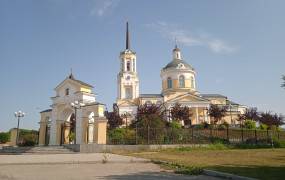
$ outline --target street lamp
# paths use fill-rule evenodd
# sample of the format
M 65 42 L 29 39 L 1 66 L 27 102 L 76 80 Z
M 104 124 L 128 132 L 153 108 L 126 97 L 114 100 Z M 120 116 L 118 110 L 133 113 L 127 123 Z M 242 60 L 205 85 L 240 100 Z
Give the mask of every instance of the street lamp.
M 18 145 L 19 133 L 19 124 L 20 118 L 25 116 L 25 113 L 21 111 L 17 111 L 19 112 L 15 112 L 14 114 L 17 119 L 18 119 L 17 128 L 16 144 L 17 145 Z
M 77 114 L 76 116 L 77 112 L 77 109 L 81 109 L 81 107 L 85 106 L 85 104 L 78 101 L 75 101 L 71 103 L 71 105 L 74 109 L 74 120 L 75 124 L 74 131 L 75 136 L 74 139 L 74 144 L 76 144 L 76 118 Z

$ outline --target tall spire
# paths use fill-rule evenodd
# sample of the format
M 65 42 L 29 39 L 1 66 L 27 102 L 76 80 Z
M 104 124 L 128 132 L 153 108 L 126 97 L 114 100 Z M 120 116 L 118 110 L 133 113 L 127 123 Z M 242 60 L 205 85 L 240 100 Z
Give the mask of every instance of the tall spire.
M 126 49 L 130 50 L 130 41 L 129 34 L 128 21 L 126 24 Z

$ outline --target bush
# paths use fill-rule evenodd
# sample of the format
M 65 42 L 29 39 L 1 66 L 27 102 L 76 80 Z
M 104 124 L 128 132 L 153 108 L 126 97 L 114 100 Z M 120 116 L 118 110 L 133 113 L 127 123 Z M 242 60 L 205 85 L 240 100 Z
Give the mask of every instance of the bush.
M 202 124 L 199 124 L 191 126 L 195 129 L 204 129 L 204 125 Z
M 0 132 L 0 143 L 5 143 L 9 141 L 10 139 L 10 133 L 8 132 Z
M 108 131 L 108 135 L 109 141 L 113 142 L 111 143 L 114 144 L 135 144 L 135 131 L 131 129 L 121 128 L 115 128 L 115 129 Z
M 22 146 L 33 146 L 37 144 L 37 140 L 38 138 L 37 134 L 34 134 L 33 131 L 29 131 L 31 132 L 26 132 L 20 136 L 19 141 L 20 139 L 20 141 L 19 145 Z
M 256 122 L 252 120 L 246 120 L 244 123 L 244 128 L 249 129 L 255 129 L 256 127 Z
M 275 138 L 274 137 L 273 142 L 274 147 L 279 148 L 285 148 L 285 140 L 279 140 Z
M 182 125 L 177 121 L 173 121 L 169 123 L 169 127 L 173 128 L 174 129 L 181 129 L 182 127 Z
M 203 122 L 202 124 L 205 129 L 206 129 L 210 128 L 210 124 L 206 123 L 208 122 Z
M 218 125 L 218 130 L 224 130 L 228 128 L 229 126 L 230 125 L 226 122 L 223 123 Z
M 263 130 L 267 130 L 268 128 L 269 127 L 265 124 L 261 123 L 259 126 L 259 129 Z

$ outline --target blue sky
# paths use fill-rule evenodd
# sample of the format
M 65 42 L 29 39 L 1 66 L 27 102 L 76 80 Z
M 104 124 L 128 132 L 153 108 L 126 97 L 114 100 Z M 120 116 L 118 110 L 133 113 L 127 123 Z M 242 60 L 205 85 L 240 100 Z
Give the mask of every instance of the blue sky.
M 284 104 L 285 90 L 280 87 L 282 74 L 285 74 L 285 20 L 285 1 L 250 0 L 252 1 L 204 0 L 199 1 L 185 0 L 174 1 L 167 0 L 153 1 L 113 0 L 97 1 L 87 0 L 83 1 L 61 0 L 0 0 L 0 9 L 0 131 L 4 131 L 16 126 L 16 120 L 13 115 L 13 111 L 22 110 L 28 114 L 21 122 L 21 127 L 38 129 L 39 111 L 49 108 L 51 102 L 50 97 L 54 96 L 53 88 L 66 78 L 72 68 L 76 78 L 94 85 L 94 92 L 98 94 L 98 101 L 108 104 L 109 110 L 116 97 L 116 76 L 119 70 L 119 53 L 124 49 L 125 37 L 125 23 L 128 19 L 130 24 L 131 40 L 131 48 L 137 52 L 137 63 L 140 80 L 140 93 L 161 93 L 160 69 L 170 61 L 175 37 L 186 61 L 192 65 L 197 71 L 197 88 L 202 93 L 220 93 L 239 103 L 256 107 L 261 110 L 271 110 L 275 112 L 285 114 Z

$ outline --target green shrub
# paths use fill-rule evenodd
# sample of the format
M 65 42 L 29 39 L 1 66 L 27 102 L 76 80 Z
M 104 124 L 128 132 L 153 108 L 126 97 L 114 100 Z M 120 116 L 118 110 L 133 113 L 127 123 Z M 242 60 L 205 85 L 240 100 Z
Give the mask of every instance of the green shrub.
M 269 127 L 265 124 L 261 123 L 259 126 L 259 129 L 263 130 L 267 130 L 268 128 Z
M 249 129 L 255 129 L 256 127 L 256 122 L 252 120 L 246 120 L 244 123 L 244 128 Z
M 38 136 L 36 133 L 35 135 L 36 131 L 27 131 L 29 132 L 20 133 L 19 144 L 21 146 L 33 146 L 37 144 Z
M 273 144 L 275 148 L 285 148 L 285 140 L 279 140 L 275 138 L 273 138 Z
M 230 125 L 226 122 L 222 122 L 224 123 L 218 125 L 218 129 L 220 130 L 224 130 L 228 128 L 229 126 Z
M 210 128 L 210 124 L 206 122 L 203 122 L 202 124 L 203 128 L 207 129 Z
M 134 144 L 135 142 L 135 131 L 131 129 L 121 128 L 116 128 L 109 131 L 108 130 L 108 135 L 109 141 L 110 141 L 114 144 Z
M 196 124 L 198 125 L 194 125 L 193 128 L 196 129 L 204 129 L 204 125 L 202 124 Z
M 169 123 L 169 126 L 174 129 L 181 129 L 182 127 L 181 123 L 180 123 L 177 121 L 173 121 Z
M 0 143 L 5 143 L 9 141 L 10 139 L 10 133 L 8 132 L 0 132 Z

